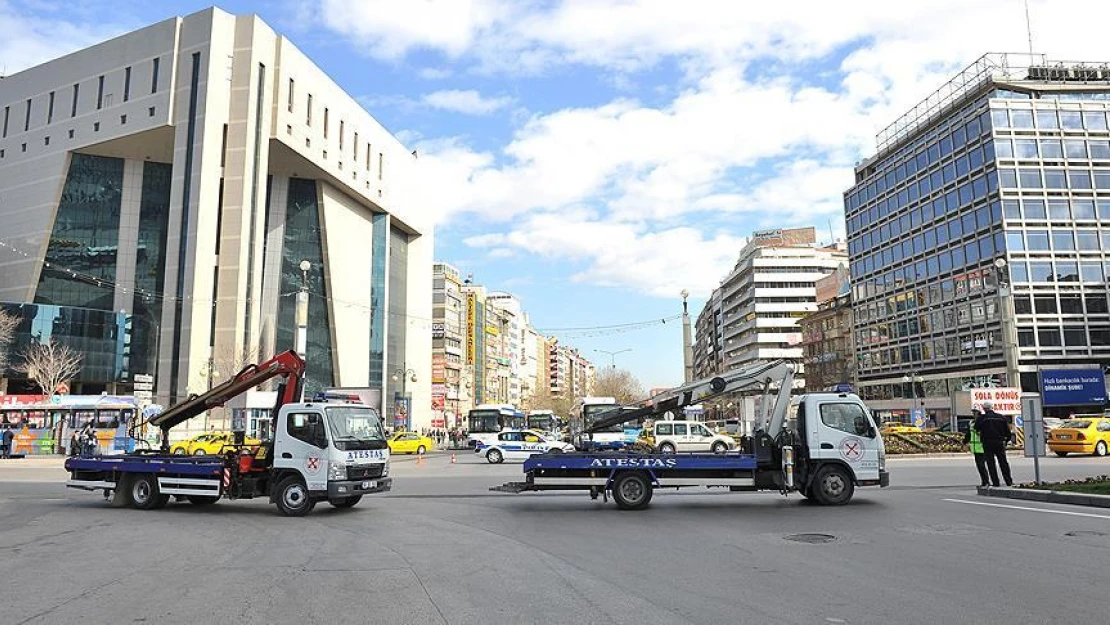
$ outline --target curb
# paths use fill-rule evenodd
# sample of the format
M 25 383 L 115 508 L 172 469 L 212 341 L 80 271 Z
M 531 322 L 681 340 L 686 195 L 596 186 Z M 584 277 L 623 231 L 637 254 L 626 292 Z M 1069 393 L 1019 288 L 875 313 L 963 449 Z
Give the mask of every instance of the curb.
M 943 452 L 931 453 L 927 452 L 915 453 L 890 453 L 888 452 L 886 456 L 888 460 L 893 459 L 935 458 L 952 458 L 967 457 L 971 456 L 971 452 Z M 1007 450 L 1007 456 L 1023 456 L 1023 450 Z
M 977 491 L 980 496 L 993 497 L 1063 504 L 1078 505 L 1103 508 L 1110 508 L 1110 496 L 1038 489 L 1018 489 L 1012 488 L 978 487 Z

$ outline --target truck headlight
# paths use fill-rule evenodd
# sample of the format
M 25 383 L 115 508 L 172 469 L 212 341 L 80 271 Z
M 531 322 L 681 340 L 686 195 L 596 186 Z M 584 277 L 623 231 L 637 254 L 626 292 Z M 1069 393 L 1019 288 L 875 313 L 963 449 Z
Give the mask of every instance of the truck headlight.
M 346 468 L 343 463 L 329 462 L 328 479 L 336 481 L 346 480 Z

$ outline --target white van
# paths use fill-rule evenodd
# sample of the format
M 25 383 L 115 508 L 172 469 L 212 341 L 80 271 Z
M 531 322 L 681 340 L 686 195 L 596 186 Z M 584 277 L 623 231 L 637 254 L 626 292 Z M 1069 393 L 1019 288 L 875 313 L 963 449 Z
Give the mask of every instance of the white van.
M 675 420 L 655 421 L 652 433 L 654 444 L 659 453 L 694 452 L 709 452 L 721 454 L 736 448 L 736 441 L 730 437 L 714 433 L 702 423 L 697 421 Z

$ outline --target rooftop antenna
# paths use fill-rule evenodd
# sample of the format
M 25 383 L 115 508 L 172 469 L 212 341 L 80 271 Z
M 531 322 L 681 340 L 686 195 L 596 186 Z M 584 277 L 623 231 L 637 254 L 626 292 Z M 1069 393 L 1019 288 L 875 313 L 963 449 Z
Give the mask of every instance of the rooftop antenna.
M 1029 53 L 1031 62 L 1034 55 L 1033 41 L 1029 5 L 1029 0 L 1024 0 L 1025 16 L 1027 31 Z

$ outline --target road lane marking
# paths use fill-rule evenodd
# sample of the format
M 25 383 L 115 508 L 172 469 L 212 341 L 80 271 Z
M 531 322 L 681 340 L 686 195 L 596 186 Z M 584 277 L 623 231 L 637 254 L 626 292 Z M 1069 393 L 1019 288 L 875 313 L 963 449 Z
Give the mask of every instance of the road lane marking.
M 948 502 L 975 505 L 1020 510 L 1075 516 L 1094 518 L 1106 519 L 1110 520 L 1110 515 L 1105 515 L 1041 508 L 1003 504 L 955 499 L 942 499 Z

